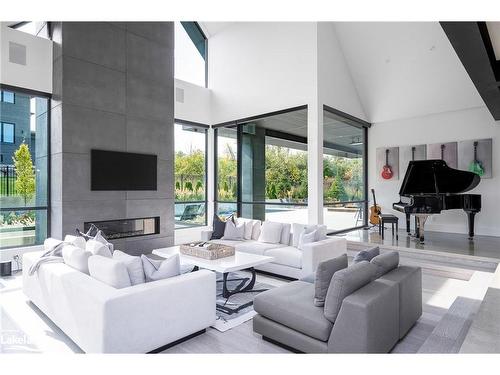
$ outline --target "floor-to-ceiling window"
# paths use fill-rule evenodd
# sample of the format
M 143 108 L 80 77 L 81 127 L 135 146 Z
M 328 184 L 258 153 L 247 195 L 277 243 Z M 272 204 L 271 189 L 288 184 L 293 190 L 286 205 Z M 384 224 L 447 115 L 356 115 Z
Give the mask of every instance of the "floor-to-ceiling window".
M 207 39 L 197 22 L 175 22 L 175 78 L 195 84 L 203 87 L 207 87 Z
M 175 188 L 175 225 L 176 229 L 206 225 L 207 198 L 206 193 L 206 175 L 207 127 L 191 124 L 176 120 L 174 133 L 175 139 L 175 176 L 174 180 Z
M 0 94 L 0 242 L 0 248 L 34 245 L 42 243 L 47 236 L 49 224 L 48 208 L 49 204 L 49 133 L 48 129 L 49 119 L 49 111 L 48 98 L 39 96 L 11 88 L 3 87 Z
M 216 212 L 223 215 L 228 215 L 235 212 L 244 217 L 273 221 L 307 223 L 307 110 L 304 106 L 233 123 L 226 127 L 216 127 L 217 161 L 216 165 L 217 183 Z
M 215 210 L 218 215 L 226 217 L 236 213 L 237 209 L 237 195 L 238 191 L 237 184 L 237 164 L 238 152 L 237 135 L 238 131 L 236 126 L 230 127 L 222 127 L 215 129 L 216 153 L 216 165 Z
M 323 175 L 324 221 L 330 232 L 341 231 L 366 225 L 366 210 L 367 206 L 366 185 L 366 141 L 368 123 L 325 106 L 323 121 L 324 119 L 323 135 L 324 139 L 323 156 Z

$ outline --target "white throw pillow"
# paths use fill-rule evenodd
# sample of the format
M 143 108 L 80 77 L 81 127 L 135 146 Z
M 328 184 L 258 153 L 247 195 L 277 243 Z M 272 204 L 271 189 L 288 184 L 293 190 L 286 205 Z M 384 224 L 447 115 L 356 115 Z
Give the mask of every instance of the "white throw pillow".
M 86 242 L 84 238 L 80 236 L 66 235 L 64 239 L 64 241 L 73 245 L 80 248 L 80 249 L 85 250 L 86 248 Z
M 237 218 L 237 220 L 236 221 L 238 225 L 240 224 L 244 224 L 245 229 L 244 230 L 244 238 L 245 240 L 249 240 L 252 239 L 253 229 L 253 228 L 255 224 L 255 220 L 244 218 Z
M 237 224 L 235 224 L 232 220 L 228 220 L 225 227 L 224 236 L 221 238 L 224 240 L 242 240 L 244 239 L 245 227 L 245 223 Z
M 291 224 L 285 223 L 283 223 L 282 226 L 281 238 L 280 243 L 284 244 L 288 246 L 290 242 L 290 238 Z
M 143 268 L 142 259 L 138 256 L 132 256 L 123 252 L 119 250 L 114 250 L 112 257 L 113 259 L 124 263 L 127 269 L 129 276 L 131 284 L 134 285 L 145 283 L 145 276 Z
M 62 256 L 65 264 L 72 268 L 84 273 L 89 274 L 88 260 L 92 253 L 70 244 L 66 244 L 62 249 Z
M 102 232 L 100 229 L 96 234 L 94 238 L 94 240 L 95 240 L 105 245 L 109 248 L 111 254 L 114 250 L 114 245 L 107 240 L 102 233 Z
M 303 246 L 306 244 L 312 243 L 317 241 L 316 239 L 318 235 L 317 230 L 313 230 L 313 231 L 308 233 L 305 231 L 302 232 L 300 236 L 298 247 L 301 250 L 303 250 Z
M 292 242 L 293 247 L 299 248 L 299 243 L 300 237 L 303 232 L 308 233 L 312 232 L 316 229 L 316 225 L 309 225 L 293 223 L 292 226 L 293 237 Z
M 91 239 L 86 242 L 86 246 L 85 249 L 90 252 L 94 255 L 99 255 L 111 258 L 112 256 L 111 252 L 107 246 L 98 241 L 94 239 Z
M 128 287 L 132 285 L 130 279 L 126 266 L 123 262 L 110 258 L 105 257 L 98 255 L 93 255 L 88 260 L 88 265 L 90 276 L 108 285 L 118 289 Z
M 258 241 L 261 231 L 262 222 L 259 220 L 255 220 L 253 227 L 251 239 L 257 241 Z
M 327 226 L 325 225 L 318 225 L 316 226 L 317 232 L 317 237 L 316 241 L 321 241 L 328 238 L 327 235 Z
M 280 243 L 283 224 L 281 223 L 268 221 L 264 221 L 261 227 L 261 231 L 260 235 L 258 239 L 259 242 L 270 243 Z
M 144 255 L 141 255 L 146 282 L 150 282 L 169 278 L 180 274 L 180 259 L 178 254 L 177 254 L 164 260 L 159 260 L 151 259 Z

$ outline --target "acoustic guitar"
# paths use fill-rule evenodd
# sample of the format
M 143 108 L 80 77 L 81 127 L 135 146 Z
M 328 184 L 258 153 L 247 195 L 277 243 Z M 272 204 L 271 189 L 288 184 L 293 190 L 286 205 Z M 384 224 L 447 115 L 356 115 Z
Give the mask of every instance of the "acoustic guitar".
M 483 176 L 485 172 L 484 168 L 482 164 L 477 158 L 477 149 L 478 143 L 476 140 L 474 143 L 474 159 L 469 166 L 469 171 L 475 173 L 480 176 Z
M 389 153 L 389 149 L 386 149 L 386 162 L 384 166 L 381 174 L 382 178 L 387 180 L 392 178 L 393 176 L 393 172 L 391 167 L 389 164 L 388 159 Z
M 378 225 L 380 222 L 379 216 L 381 212 L 381 208 L 377 205 L 376 200 L 375 193 L 374 189 L 371 189 L 371 190 L 373 197 L 374 205 L 370 207 L 370 211 L 369 222 L 373 225 Z

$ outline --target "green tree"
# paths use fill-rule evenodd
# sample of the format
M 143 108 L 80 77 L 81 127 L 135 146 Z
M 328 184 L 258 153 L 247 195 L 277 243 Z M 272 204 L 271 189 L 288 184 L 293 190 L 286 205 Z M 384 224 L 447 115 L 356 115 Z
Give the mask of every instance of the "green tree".
M 35 175 L 32 162 L 31 155 L 29 148 L 24 141 L 15 152 L 13 158 L 14 165 L 16 173 L 16 187 L 17 193 L 23 197 L 25 206 L 27 205 L 27 201 L 33 197 L 35 193 Z
M 340 174 L 337 174 L 328 192 L 327 196 L 335 201 L 344 201 L 348 200 L 344 185 L 344 183 L 341 178 Z

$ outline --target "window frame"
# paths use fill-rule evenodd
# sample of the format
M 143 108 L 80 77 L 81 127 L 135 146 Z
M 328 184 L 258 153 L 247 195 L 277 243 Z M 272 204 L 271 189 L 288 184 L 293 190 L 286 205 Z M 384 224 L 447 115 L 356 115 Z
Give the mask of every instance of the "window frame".
M 206 35 L 201 27 L 197 21 L 178 21 L 184 29 L 197 50 L 199 51 L 195 41 L 192 36 L 190 31 L 185 27 L 193 26 L 196 31 L 200 37 L 204 39 L 204 55 L 200 53 L 200 54 L 204 60 L 205 64 L 205 88 L 208 88 L 208 39 Z
M 177 202 L 174 195 L 174 216 L 175 214 L 175 204 L 190 203 L 205 203 L 205 220 L 204 224 L 198 225 L 189 226 L 178 228 L 175 227 L 175 216 L 174 219 L 174 230 L 179 230 L 207 226 L 208 224 L 208 160 L 208 130 L 210 127 L 209 125 L 177 118 L 174 118 L 174 128 L 176 124 L 183 125 L 187 125 L 205 130 L 205 163 L 204 170 L 205 174 L 204 178 L 205 182 L 204 193 L 204 200 L 200 201 L 181 201 Z M 175 157 L 174 159 L 174 192 L 175 190 Z M 175 152 L 175 145 L 174 147 L 174 154 Z
M 15 104 L 16 102 L 16 96 L 15 92 L 7 90 L 1 90 L 1 102 L 4 103 L 11 104 Z M 13 101 L 5 101 L 5 92 L 11 93 L 13 97 Z
M 51 156 L 51 121 L 52 99 L 52 94 L 50 93 L 28 89 L 20 87 L 3 84 L 0 83 L 0 91 L 11 91 L 15 94 L 17 93 L 29 95 L 36 97 L 47 99 L 47 131 L 46 141 L 47 155 Z M 9 207 L 0 206 L 0 212 L 19 211 L 45 211 L 46 215 L 46 231 L 47 239 L 51 234 L 51 177 L 51 158 L 47 157 L 47 191 L 46 204 L 42 206 Z M 38 246 L 37 245 L 21 245 L 0 247 L 0 252 L 11 249 L 35 246 Z M 2 130 L 2 137 L 3 135 L 3 128 Z
M 261 202 L 257 201 L 251 202 L 243 201 L 241 197 L 241 180 L 242 166 L 241 139 L 243 126 L 248 123 L 257 120 L 278 115 L 301 110 L 308 110 L 307 104 L 298 106 L 248 117 L 232 121 L 225 122 L 212 125 L 214 132 L 214 184 L 215 184 L 213 200 L 214 200 L 214 212 L 218 212 L 218 203 L 227 203 L 236 204 L 237 209 L 236 212 L 237 216 L 241 215 L 243 205 L 251 204 L 255 205 L 290 206 L 290 203 L 268 202 Z M 237 132 L 237 178 L 236 201 L 223 201 L 218 199 L 218 140 L 218 128 L 235 128 Z M 299 137 L 287 136 L 282 132 L 266 130 L 266 135 L 289 139 L 303 143 L 304 139 Z M 307 203 L 294 203 L 293 206 L 303 206 L 307 207 Z M 307 145 L 307 138 L 305 142 Z
M 368 130 L 371 126 L 371 123 L 334 108 L 327 105 L 323 105 L 323 111 L 331 113 L 348 121 L 350 125 L 362 129 L 364 142 L 363 151 L 363 176 L 364 194 L 363 200 L 340 202 L 333 202 L 323 203 L 323 207 L 335 206 L 340 204 L 349 203 L 363 203 L 363 225 L 332 231 L 328 231 L 327 235 L 334 234 L 339 234 L 348 232 L 359 229 L 368 228 L 368 204 L 369 206 L 368 191 Z M 322 143 L 325 143 L 324 139 Z
M 1 143 L 3 143 L 13 145 L 16 143 L 16 136 L 15 134 L 16 124 L 11 122 L 5 121 L 3 121 L 0 123 L 1 127 L 0 131 L 1 131 L 0 135 L 0 139 Z M 13 130 L 12 135 L 13 142 L 9 142 L 5 141 L 5 137 L 4 128 L 5 125 L 12 125 Z

